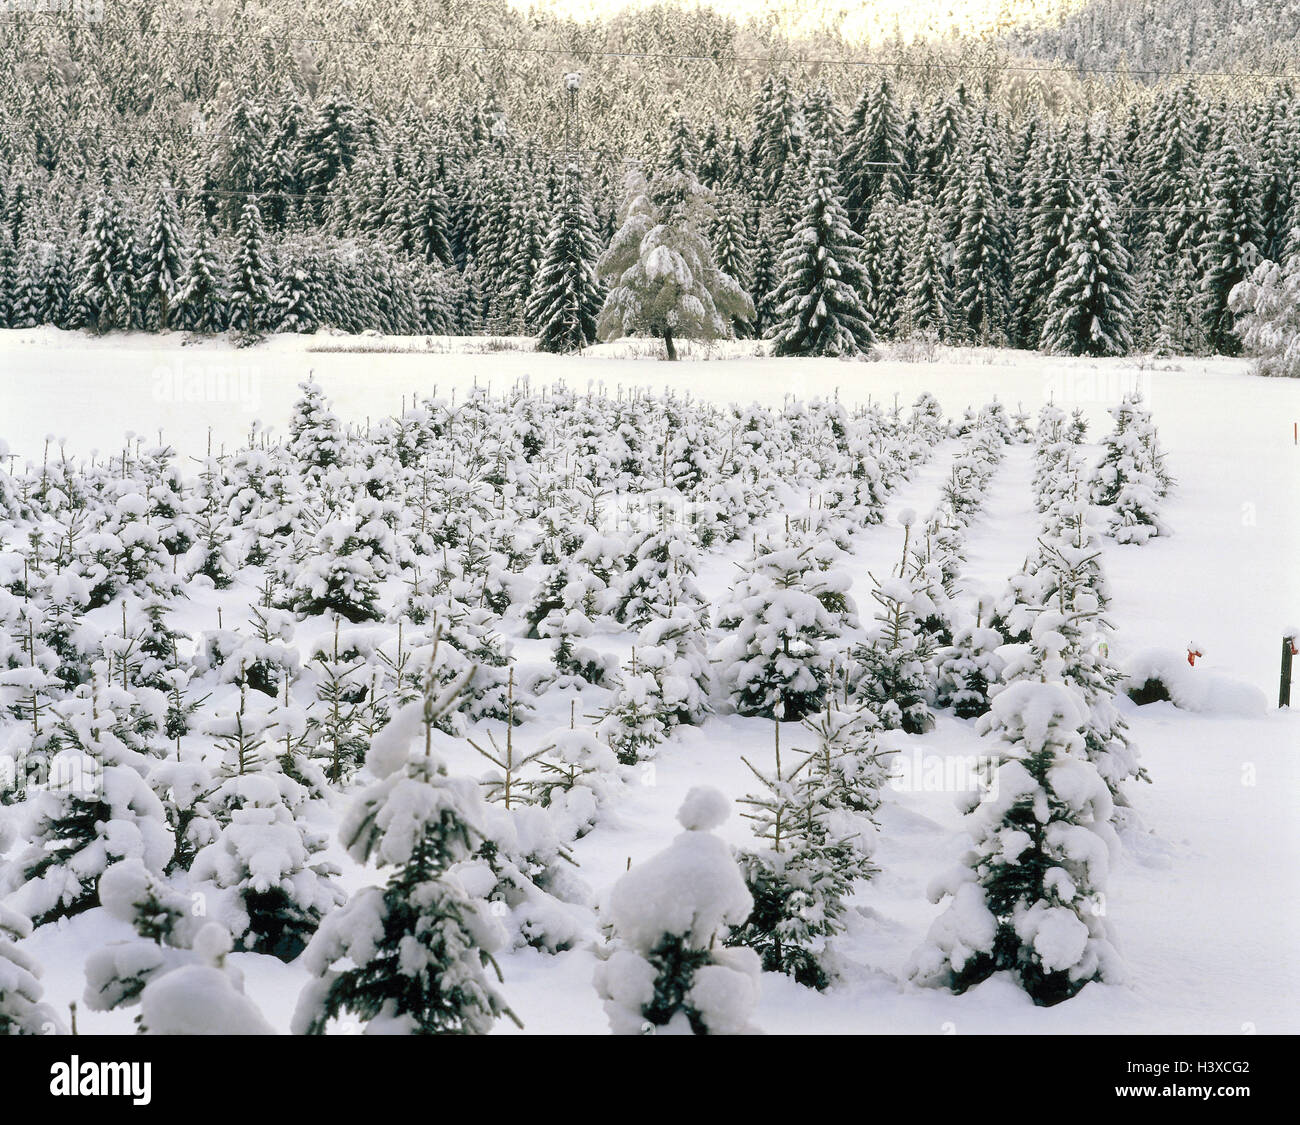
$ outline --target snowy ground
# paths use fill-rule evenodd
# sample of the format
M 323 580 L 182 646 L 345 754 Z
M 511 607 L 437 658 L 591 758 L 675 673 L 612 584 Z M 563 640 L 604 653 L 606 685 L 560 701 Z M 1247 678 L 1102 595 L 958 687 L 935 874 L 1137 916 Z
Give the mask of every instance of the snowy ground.
M 1138 548 L 1106 544 L 1119 661 L 1151 646 L 1181 651 L 1192 641 L 1205 654 L 1193 671 L 1254 685 L 1275 704 L 1278 651 L 1283 628 L 1300 622 L 1300 450 L 1291 436 L 1300 414 L 1300 384 L 1253 378 L 1234 360 L 1066 361 L 1010 351 L 944 351 L 935 363 L 850 363 L 753 357 L 751 345 L 670 366 L 622 349 L 598 348 L 576 359 L 511 350 L 465 351 L 456 342 L 413 340 L 282 338 L 242 352 L 214 342 L 182 347 L 180 337 L 133 336 L 103 340 L 41 329 L 0 333 L 0 436 L 21 459 L 39 461 L 46 434 L 66 439 L 70 453 L 117 449 L 126 430 L 163 436 L 185 453 L 240 442 L 255 419 L 282 431 L 300 379 L 312 370 L 346 423 L 396 412 L 411 395 L 529 379 L 534 386 L 672 387 L 726 403 L 838 394 L 845 402 L 912 400 L 926 389 L 952 414 L 995 397 L 1033 412 L 1047 399 L 1086 412 L 1094 442 L 1108 429 L 1105 410 L 1135 385 L 1144 392 L 1179 487 L 1163 510 L 1174 534 Z M 964 840 L 953 791 L 891 791 L 883 814 L 878 876 L 860 892 L 851 931 L 841 941 L 847 979 L 823 995 L 765 974 L 757 1024 L 783 1032 L 1300 1032 L 1300 828 L 1300 715 L 1270 709 L 1255 716 L 1189 713 L 1164 702 L 1140 709 L 1124 700 L 1124 713 L 1154 784 L 1134 787 L 1133 799 L 1147 832 L 1129 835 L 1109 887 L 1109 914 L 1129 971 L 1125 984 L 1091 986 L 1065 1005 L 1039 1010 L 1015 986 L 996 978 L 960 998 L 903 984 L 902 968 L 937 911 L 924 897 L 926 883 L 958 858 Z M 585 880 L 600 893 L 626 867 L 658 851 L 678 829 L 672 817 L 686 789 L 706 781 L 738 798 L 751 786 L 740 753 L 769 753 L 770 723 L 728 716 L 675 734 L 638 786 L 574 849 Z M 590 979 L 596 959 L 585 949 L 551 956 L 528 950 L 503 957 L 504 993 L 530 1032 L 602 1032 L 608 1027 Z M 1010 446 L 968 541 L 967 593 L 998 589 L 1022 561 L 1037 527 L 1029 500 L 1030 447 Z M 98 911 L 36 933 L 31 948 L 46 966 L 47 997 L 63 1009 L 82 992 L 81 962 L 116 926 Z M 252 994 L 275 1024 L 284 1028 L 305 975 L 266 956 L 239 955 Z M 971 723 L 945 716 L 925 737 L 892 736 L 913 760 L 978 752 Z M 865 609 L 868 569 L 887 570 L 900 545 L 893 519 L 858 536 L 854 594 Z M 932 509 L 955 441 L 890 497 L 890 511 Z M 129 1029 L 130 1015 L 81 1013 L 82 1031 Z M 700 580 L 711 597 L 725 589 L 733 570 L 717 555 Z M 567 704 L 544 696 L 541 729 L 567 722 Z M 722 834 L 745 843 L 746 823 L 733 815 Z M 423 349 L 411 352 L 315 350 L 342 347 Z

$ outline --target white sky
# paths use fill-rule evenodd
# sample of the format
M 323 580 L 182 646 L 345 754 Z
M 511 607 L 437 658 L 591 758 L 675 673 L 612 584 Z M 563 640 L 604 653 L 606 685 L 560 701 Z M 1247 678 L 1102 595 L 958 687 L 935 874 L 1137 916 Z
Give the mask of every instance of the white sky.
M 774 13 L 783 29 L 797 34 L 829 25 L 838 28 L 849 39 L 870 44 L 892 36 L 896 28 L 907 39 L 956 33 L 978 34 L 1024 22 L 1043 22 L 1080 5 L 1084 0 L 855 0 L 675 0 L 682 7 L 707 6 L 739 20 Z M 507 0 L 514 7 L 521 10 L 536 8 L 586 20 L 610 14 L 629 7 L 650 7 L 656 0 Z

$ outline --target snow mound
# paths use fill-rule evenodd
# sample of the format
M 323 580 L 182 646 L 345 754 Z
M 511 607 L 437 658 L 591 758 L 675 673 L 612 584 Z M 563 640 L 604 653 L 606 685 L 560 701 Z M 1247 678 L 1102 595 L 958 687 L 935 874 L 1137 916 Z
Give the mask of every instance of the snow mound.
M 1123 665 L 1126 693 L 1137 702 L 1144 703 L 1167 699 L 1176 707 L 1197 713 L 1251 717 L 1263 715 L 1267 709 L 1267 700 L 1263 692 L 1254 686 L 1204 669 L 1189 666 L 1185 654 L 1174 650 L 1150 649 L 1137 654 Z
M 691 831 L 710 831 L 720 826 L 730 814 L 731 802 L 716 788 L 705 786 L 696 786 L 688 792 L 677 814 L 677 819 L 684 828 Z

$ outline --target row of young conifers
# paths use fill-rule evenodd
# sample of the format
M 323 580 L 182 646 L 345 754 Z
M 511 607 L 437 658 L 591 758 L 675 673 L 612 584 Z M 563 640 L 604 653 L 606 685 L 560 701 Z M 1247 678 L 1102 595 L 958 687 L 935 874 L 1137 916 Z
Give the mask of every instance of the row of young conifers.
M 1007 443 L 1034 439 L 1029 417 L 994 403 L 949 423 L 928 394 L 905 412 L 822 401 L 727 410 L 678 398 L 547 391 L 420 402 L 373 427 L 344 429 L 309 382 L 283 441 L 256 427 L 240 450 L 207 454 L 187 476 L 174 449 L 133 439 L 112 457 L 77 460 L 53 441 L 38 462 L 0 461 L 0 733 L 5 785 L 0 824 L 0 1025 L 7 1031 L 61 1030 L 66 1018 L 42 1000 L 30 930 L 101 910 L 137 931 L 86 958 L 84 1006 L 96 1011 L 135 1007 L 142 1031 L 270 1031 L 229 952 L 265 953 L 306 970 L 293 1030 L 486 1031 L 509 1007 L 491 973 L 494 951 L 528 945 L 553 953 L 591 947 L 601 960 L 597 981 L 614 1030 L 747 1028 L 760 969 L 784 972 L 812 988 L 832 986 L 848 896 L 870 885 L 876 814 L 890 766 L 880 731 L 925 732 L 937 706 L 978 720 L 1002 765 L 976 812 L 977 849 L 916 975 L 959 988 L 1005 967 L 1042 1003 L 1070 995 L 1111 963 L 1102 928 L 1100 852 L 1127 779 L 1141 775 L 1110 701 L 1118 678 L 1101 645 L 1105 596 L 1091 514 L 1108 510 L 1113 537 L 1137 543 L 1159 530 L 1159 497 L 1168 485 L 1148 417 L 1138 401 L 1123 402 L 1099 468 L 1088 476 L 1081 423 L 1046 407 L 1036 433 L 1042 540 L 1000 600 L 971 611 L 959 589 L 963 542 Z M 702 788 L 681 811 L 685 831 L 664 856 L 639 864 L 603 899 L 584 883 L 571 853 L 682 724 L 705 724 L 719 710 L 773 721 L 775 760 L 753 762 L 754 845 L 735 854 L 710 833 L 730 802 Z M 887 496 L 946 438 L 961 439 L 933 515 L 905 513 L 901 561 L 872 584 L 876 625 L 859 621 L 848 578 L 856 541 L 884 516 Z M 740 562 L 740 575 L 712 614 L 696 576 L 713 555 Z M 361 891 L 344 893 L 342 863 L 370 865 Z M 808 753 L 780 746 L 797 720 L 813 735 Z M 1039 863 L 1010 864 L 1012 834 Z

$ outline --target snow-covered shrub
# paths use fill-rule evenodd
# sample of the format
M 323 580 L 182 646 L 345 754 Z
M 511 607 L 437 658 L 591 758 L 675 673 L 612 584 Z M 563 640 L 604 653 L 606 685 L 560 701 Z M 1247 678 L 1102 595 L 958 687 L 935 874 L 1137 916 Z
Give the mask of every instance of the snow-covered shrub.
M 615 1034 L 677 1033 L 732 1034 L 751 1032 L 750 1020 L 758 997 L 760 969 L 758 956 L 751 950 L 726 948 L 721 944 L 729 926 L 743 923 L 754 903 L 726 844 L 711 833 L 727 816 L 730 802 L 714 788 L 697 787 L 688 792 L 677 816 L 683 830 L 661 854 L 634 866 L 619 879 L 609 896 L 608 915 L 614 936 L 614 950 L 596 970 L 595 983 Z
M 92 952 L 86 960 L 84 1001 L 90 1010 L 103 1011 L 138 1005 L 137 1026 L 140 1033 L 164 1035 L 193 1034 L 249 1035 L 275 1033 L 252 1000 L 244 994 L 242 973 L 225 960 L 233 945 L 229 934 L 218 922 L 208 921 L 193 909 L 193 899 L 175 891 L 134 860 L 124 860 L 107 869 L 100 880 L 99 894 L 107 914 L 134 927 L 138 938 L 112 943 Z
M 1038 1005 L 1052 1005 L 1075 995 L 1091 981 L 1118 979 L 1119 959 L 1109 935 L 1104 899 L 1110 859 L 1119 846 L 1110 822 L 1112 807 L 1109 790 L 1093 765 L 1087 761 L 1079 732 L 1085 717 L 1076 694 L 1063 684 L 1024 680 L 1010 686 L 995 698 L 981 728 L 997 739 L 1003 761 L 982 798 L 967 815 L 973 845 L 960 868 L 930 884 L 931 901 L 950 899 L 909 970 L 919 983 L 964 991 L 999 971 L 1008 971 Z
M 373 1033 L 428 1034 L 443 1032 L 486 1033 L 501 1014 L 512 1015 L 483 972 L 506 937 L 483 900 L 473 898 L 458 877 L 458 866 L 472 858 L 476 840 L 483 838 L 481 797 L 473 780 L 449 775 L 442 759 L 433 749 L 438 716 L 453 706 L 462 684 L 458 682 L 437 693 L 431 682 L 424 698 L 403 707 L 371 744 L 365 767 L 373 782 L 355 799 L 340 827 L 340 840 L 358 863 L 373 860 L 390 870 L 385 885 L 364 887 L 325 918 L 302 957 L 314 979 L 302 993 L 292 1021 L 294 1033 L 321 1034 L 330 1021 L 350 1011 Z
M 720 682 L 740 714 L 797 720 L 820 707 L 834 658 L 831 645 L 853 613 L 844 592 L 848 587 L 847 574 L 837 569 L 821 570 L 812 547 L 761 548 L 757 556 L 742 567 L 743 574 L 718 609 L 716 626 L 723 635 L 713 652 Z

